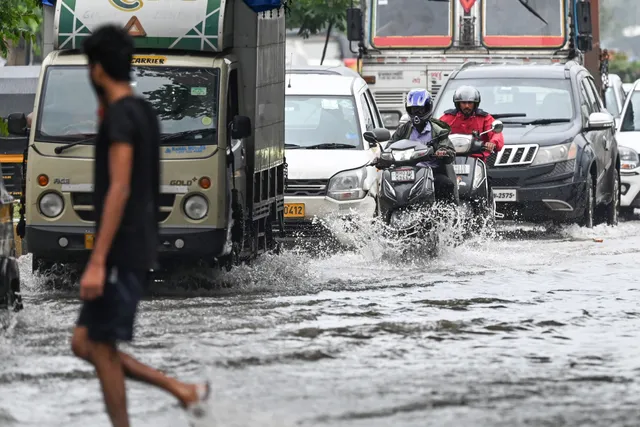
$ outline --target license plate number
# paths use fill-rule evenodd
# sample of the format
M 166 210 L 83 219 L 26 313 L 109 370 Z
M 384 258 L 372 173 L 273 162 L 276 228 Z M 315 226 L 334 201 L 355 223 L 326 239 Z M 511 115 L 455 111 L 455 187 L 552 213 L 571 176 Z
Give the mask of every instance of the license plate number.
M 284 216 L 287 218 L 304 218 L 305 216 L 305 204 L 285 204 L 284 207 Z
M 517 191 L 514 189 L 493 189 L 493 197 L 496 202 L 513 202 L 517 201 Z
M 94 234 L 85 234 L 84 240 L 85 244 L 85 249 L 93 249 L 94 246 L 95 236 Z
M 470 165 L 462 164 L 454 164 L 454 170 L 457 176 L 458 175 L 468 175 L 470 172 Z
M 392 182 L 411 182 L 415 180 L 415 171 L 413 170 L 398 170 L 396 171 L 392 171 L 391 174 L 391 178 Z

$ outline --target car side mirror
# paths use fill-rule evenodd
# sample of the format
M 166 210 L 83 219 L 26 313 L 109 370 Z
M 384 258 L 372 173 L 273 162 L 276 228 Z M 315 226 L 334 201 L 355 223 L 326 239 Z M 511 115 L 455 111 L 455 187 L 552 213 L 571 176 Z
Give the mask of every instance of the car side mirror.
M 231 137 L 234 139 L 241 139 L 246 138 L 251 136 L 252 132 L 251 123 L 251 119 L 246 116 L 237 115 L 233 119 L 231 125 Z
M 589 116 L 587 124 L 587 130 L 605 130 L 609 129 L 614 128 L 615 125 L 613 117 L 607 112 L 594 112 Z
M 495 133 L 502 133 L 504 127 L 503 122 L 502 122 L 499 120 L 495 120 L 492 124 L 492 131 Z
M 377 146 L 378 142 L 375 133 L 371 131 L 367 131 L 363 133 L 363 138 L 368 142 L 370 147 L 373 148 Z
M 8 128 L 9 133 L 13 135 L 20 136 L 28 136 L 28 126 L 26 117 L 24 113 L 14 113 L 9 115 L 7 120 Z
M 377 142 L 383 142 L 387 141 L 391 139 L 391 135 L 390 131 L 384 128 L 376 128 L 372 131 L 375 136 Z

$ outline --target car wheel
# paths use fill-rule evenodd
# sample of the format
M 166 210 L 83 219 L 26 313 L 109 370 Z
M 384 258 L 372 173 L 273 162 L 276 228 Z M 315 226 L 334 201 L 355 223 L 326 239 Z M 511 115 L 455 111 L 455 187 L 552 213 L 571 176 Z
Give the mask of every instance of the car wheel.
M 621 206 L 620 209 L 620 213 L 619 211 L 620 216 L 627 220 L 633 220 L 635 215 L 634 211 L 634 207 L 630 206 Z
M 594 180 L 591 176 L 585 183 L 585 209 L 581 223 L 581 225 L 587 228 L 593 228 L 595 220 L 595 203 Z
M 607 205 L 606 210 L 606 216 L 607 224 L 611 226 L 617 226 L 619 221 L 620 201 L 621 194 L 620 189 L 620 180 L 619 171 L 615 169 L 614 176 L 612 194 L 612 201 Z

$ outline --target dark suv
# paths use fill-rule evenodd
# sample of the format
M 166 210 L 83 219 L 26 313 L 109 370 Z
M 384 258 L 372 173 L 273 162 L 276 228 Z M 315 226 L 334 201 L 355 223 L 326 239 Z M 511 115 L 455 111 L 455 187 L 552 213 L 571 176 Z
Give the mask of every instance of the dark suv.
M 482 99 L 480 107 L 504 123 L 505 148 L 488 158 L 489 177 L 495 201 L 497 218 L 538 222 L 575 222 L 588 227 L 601 222 L 617 225 L 620 200 L 620 162 L 613 118 L 606 110 L 590 73 L 578 63 L 572 61 L 565 64 L 487 65 L 467 63 L 451 75 L 438 96 L 434 108 L 434 117 L 439 118 L 447 110 L 453 108 L 453 92 L 462 85 L 472 85 L 480 91 Z

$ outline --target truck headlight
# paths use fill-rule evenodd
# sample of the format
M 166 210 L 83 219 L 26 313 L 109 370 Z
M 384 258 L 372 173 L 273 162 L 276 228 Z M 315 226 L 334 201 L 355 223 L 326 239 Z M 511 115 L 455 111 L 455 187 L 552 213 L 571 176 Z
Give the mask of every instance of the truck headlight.
M 364 190 L 364 182 L 367 175 L 366 166 L 358 169 L 341 172 L 333 176 L 330 180 L 327 193 L 328 197 L 337 200 L 355 200 L 364 198 L 366 194 Z
M 577 144 L 574 142 L 569 143 L 544 147 L 539 147 L 538 151 L 531 166 L 534 166 L 555 163 L 575 159 L 577 154 Z
M 50 192 L 45 194 L 40 198 L 39 205 L 40 212 L 45 216 L 49 218 L 53 218 L 59 216 L 62 212 L 64 208 L 64 201 L 61 195 L 56 193 Z
M 208 203 L 206 199 L 202 196 L 198 195 L 192 195 L 185 200 L 184 205 L 184 211 L 187 216 L 191 219 L 195 220 L 199 220 L 203 218 L 207 215 L 208 211 Z
M 621 170 L 629 170 L 636 169 L 640 162 L 640 158 L 637 152 L 630 148 L 619 146 L 618 149 L 620 156 Z

